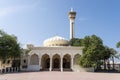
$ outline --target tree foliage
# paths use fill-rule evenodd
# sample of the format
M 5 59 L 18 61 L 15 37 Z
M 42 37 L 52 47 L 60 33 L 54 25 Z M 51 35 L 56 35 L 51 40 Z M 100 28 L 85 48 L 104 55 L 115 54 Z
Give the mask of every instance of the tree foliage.
M 84 47 L 83 51 L 83 55 L 81 57 L 80 61 L 80 65 L 84 67 L 89 67 L 97 65 L 98 62 L 102 59 L 104 52 L 104 48 L 103 43 L 101 39 L 102 38 L 100 38 L 95 35 L 91 35 L 93 36 L 85 36 L 85 37 L 82 42 L 82 44 Z M 83 60 L 84 59 L 86 60 Z
M 120 40 L 116 45 L 117 48 L 120 48 Z
M 71 46 L 82 46 L 82 39 L 76 38 L 74 38 L 70 40 L 69 43 Z
M 15 58 L 20 57 L 21 51 L 20 45 L 17 41 L 17 37 L 13 35 L 10 35 L 1 30 L 0 31 L 0 58 L 1 60 L 5 60 L 9 58 Z
M 120 48 L 120 40 L 118 43 L 117 41 L 116 47 L 119 48 Z M 120 52 L 118 55 L 117 53 L 115 57 L 119 59 L 120 59 Z
M 111 52 L 111 49 L 108 47 L 106 45 L 105 47 L 101 38 L 95 35 L 91 35 L 93 36 L 85 36 L 83 39 L 75 38 L 71 40 L 70 41 L 71 46 L 82 46 L 83 48 L 83 53 L 79 60 L 80 65 L 84 67 L 86 67 L 99 66 L 99 65 L 103 63 L 101 61 L 103 60 L 105 64 L 105 61 L 111 57 L 113 54 L 114 56 L 114 52 Z

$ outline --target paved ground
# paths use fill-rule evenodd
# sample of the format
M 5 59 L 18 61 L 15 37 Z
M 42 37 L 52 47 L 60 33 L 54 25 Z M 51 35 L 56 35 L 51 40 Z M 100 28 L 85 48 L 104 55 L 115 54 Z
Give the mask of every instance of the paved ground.
M 26 72 L 24 73 L 18 73 L 4 74 L 0 74 L 0 80 L 120 80 L 120 73 L 95 73 L 81 72 Z

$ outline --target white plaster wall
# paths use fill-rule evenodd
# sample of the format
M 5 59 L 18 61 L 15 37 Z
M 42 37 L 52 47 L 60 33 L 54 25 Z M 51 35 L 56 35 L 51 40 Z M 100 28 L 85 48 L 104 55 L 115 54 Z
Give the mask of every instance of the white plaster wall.
M 53 56 L 56 54 L 60 55 L 60 57 L 65 55 L 68 54 L 72 57 L 70 58 L 74 58 L 75 55 L 78 54 L 82 55 L 82 47 L 72 47 L 68 46 L 66 47 L 36 47 L 32 48 L 32 49 L 28 54 L 29 58 L 28 56 L 28 67 L 27 70 L 30 71 L 36 71 L 40 70 L 41 63 L 41 59 L 44 54 L 48 54 L 50 56 L 48 57 Z M 33 54 L 37 54 L 39 57 L 39 62 L 40 60 L 39 65 L 31 65 L 29 64 L 30 62 L 30 58 Z
M 44 55 L 45 54 L 52 55 L 57 54 L 62 55 L 69 54 L 74 56 L 74 55 L 78 54 L 82 55 L 82 51 L 81 47 L 38 47 L 40 48 L 35 48 L 28 54 L 31 55 L 36 54 L 40 56 Z
M 0 69 L 2 69 L 1 62 L 0 60 Z
M 0 69 L 7 68 L 7 67 L 11 67 L 12 66 L 12 62 L 11 60 L 9 64 L 6 64 L 8 63 L 2 64 L 2 61 L 0 61 Z
M 38 65 L 29 65 L 27 69 L 29 71 L 39 71 L 40 70 L 40 66 Z

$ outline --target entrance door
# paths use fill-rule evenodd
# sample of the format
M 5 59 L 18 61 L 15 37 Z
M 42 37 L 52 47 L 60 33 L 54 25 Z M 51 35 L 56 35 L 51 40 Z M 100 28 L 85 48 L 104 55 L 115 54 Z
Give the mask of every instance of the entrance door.
M 52 59 L 52 70 L 55 71 L 60 71 L 60 56 L 57 54 L 55 54 Z
M 53 68 L 59 68 L 60 64 L 59 62 L 60 62 L 58 58 L 55 58 L 53 62 Z
M 63 60 L 63 70 L 66 71 L 71 71 L 71 56 L 69 54 L 65 54 L 67 55 L 64 55 Z
M 50 58 L 48 54 L 44 54 L 42 57 L 41 61 L 42 69 L 43 70 L 48 71 L 50 66 Z
M 47 60 L 46 58 L 45 65 L 45 69 L 49 69 L 50 65 L 50 58 L 48 58 Z

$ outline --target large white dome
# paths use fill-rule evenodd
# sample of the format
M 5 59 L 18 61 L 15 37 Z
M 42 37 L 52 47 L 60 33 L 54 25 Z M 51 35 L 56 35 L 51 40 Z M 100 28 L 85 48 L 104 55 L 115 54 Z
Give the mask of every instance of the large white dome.
M 58 36 L 53 36 L 55 37 L 52 37 L 48 39 L 45 40 L 43 44 L 45 44 L 43 45 L 49 47 L 52 46 L 68 46 L 68 41 L 66 40 L 62 37 Z

